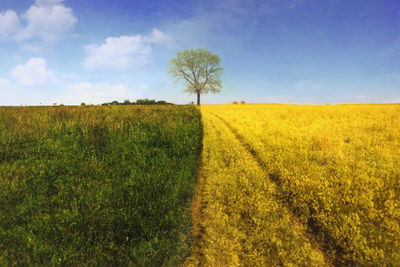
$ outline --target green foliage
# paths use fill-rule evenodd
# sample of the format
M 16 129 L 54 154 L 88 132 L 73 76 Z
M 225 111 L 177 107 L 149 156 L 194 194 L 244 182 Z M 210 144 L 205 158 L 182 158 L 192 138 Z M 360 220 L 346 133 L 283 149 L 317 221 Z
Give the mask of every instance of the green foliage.
M 199 48 L 197 49 L 186 49 L 176 53 L 176 58 L 171 59 L 170 63 L 169 72 L 176 80 L 183 80 L 185 85 L 185 92 L 198 95 L 198 106 L 200 103 L 200 94 L 210 93 L 219 93 L 222 87 L 222 82 L 220 78 L 223 69 L 220 65 L 220 60 L 219 56 L 206 49 Z
M 129 99 L 125 100 L 124 101 L 124 102 L 113 101 L 111 102 L 101 104 L 104 106 L 115 105 L 175 105 L 172 103 L 170 103 L 163 100 L 158 101 L 154 100 L 144 99 L 139 99 L 135 101 L 131 102 L 130 101 Z
M 42 107 L 0 108 L 0 265 L 14 264 L 25 265 L 31 264 L 50 265 L 56 264 L 77 265 L 85 264 L 96 265 L 177 265 L 188 255 L 191 240 L 189 204 L 193 195 L 202 135 L 200 116 L 198 109 L 189 106 L 149 107 L 128 106 L 108 107 L 87 106 L 83 107 Z

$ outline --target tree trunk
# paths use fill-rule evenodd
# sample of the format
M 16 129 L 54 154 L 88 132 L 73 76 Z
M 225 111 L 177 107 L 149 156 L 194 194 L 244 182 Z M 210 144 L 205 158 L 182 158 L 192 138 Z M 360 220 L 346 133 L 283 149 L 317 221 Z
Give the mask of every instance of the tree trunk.
M 197 92 L 197 105 L 200 105 L 200 94 L 201 93 Z

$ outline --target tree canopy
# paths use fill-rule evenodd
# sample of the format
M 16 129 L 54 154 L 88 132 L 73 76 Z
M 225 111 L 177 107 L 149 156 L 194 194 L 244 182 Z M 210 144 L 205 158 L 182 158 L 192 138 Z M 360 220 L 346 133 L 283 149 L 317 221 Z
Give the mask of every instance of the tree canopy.
M 102 104 L 103 106 L 118 105 L 175 105 L 172 103 L 170 103 L 166 101 L 162 100 L 159 101 L 147 99 L 137 99 L 136 102 L 134 101 L 131 102 L 129 99 L 127 99 L 122 102 L 114 101 Z
M 214 54 L 210 51 L 202 48 L 196 49 L 185 49 L 177 53 L 175 58 L 171 59 L 170 64 L 169 73 L 176 78 L 176 81 L 183 80 L 185 87 L 184 91 L 193 94 L 197 94 L 197 105 L 200 105 L 200 94 L 213 93 L 219 93 L 222 87 L 222 82 L 220 78 L 223 69 L 220 65 L 220 59 L 218 55 Z

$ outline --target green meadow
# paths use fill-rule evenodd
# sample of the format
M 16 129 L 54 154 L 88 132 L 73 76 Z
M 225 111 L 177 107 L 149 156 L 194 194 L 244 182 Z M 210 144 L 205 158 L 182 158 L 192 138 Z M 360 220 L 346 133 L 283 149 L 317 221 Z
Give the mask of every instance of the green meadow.
M 19 264 L 112 265 L 178 265 L 189 255 L 192 240 L 190 230 L 190 204 L 193 198 L 202 139 L 202 127 L 199 109 L 191 106 L 94 106 L 78 107 L 63 106 L 59 107 L 0 107 L 0 265 Z

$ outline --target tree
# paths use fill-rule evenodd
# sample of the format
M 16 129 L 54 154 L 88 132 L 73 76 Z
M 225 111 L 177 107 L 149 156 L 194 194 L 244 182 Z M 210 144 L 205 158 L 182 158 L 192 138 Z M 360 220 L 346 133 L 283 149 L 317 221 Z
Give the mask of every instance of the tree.
M 206 49 L 198 48 L 200 49 L 186 49 L 176 53 L 176 58 L 171 59 L 170 64 L 169 73 L 178 80 L 183 80 L 186 87 L 184 91 L 193 94 L 197 94 L 197 105 L 200 105 L 200 94 L 213 93 L 219 93 L 222 87 L 222 82 L 220 78 L 223 69 L 220 65 L 220 60 L 219 56 Z

